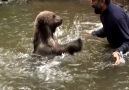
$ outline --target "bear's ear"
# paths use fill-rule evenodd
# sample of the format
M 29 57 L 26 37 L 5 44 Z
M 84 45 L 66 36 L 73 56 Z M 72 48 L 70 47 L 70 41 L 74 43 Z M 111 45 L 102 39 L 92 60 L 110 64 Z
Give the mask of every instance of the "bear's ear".
M 45 22 L 43 17 L 37 17 L 35 20 L 35 26 L 38 30 L 43 29 L 44 26 L 46 26 Z
M 45 25 L 44 18 L 37 18 L 37 23 L 41 25 Z

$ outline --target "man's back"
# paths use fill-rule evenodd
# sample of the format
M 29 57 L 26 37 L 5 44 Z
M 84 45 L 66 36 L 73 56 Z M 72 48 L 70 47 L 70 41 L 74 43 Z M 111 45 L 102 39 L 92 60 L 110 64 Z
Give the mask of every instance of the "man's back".
M 119 47 L 124 41 L 129 40 L 129 17 L 125 11 L 121 8 L 120 7 L 115 5 L 116 4 L 110 3 L 107 7 L 107 8 L 101 16 L 101 20 L 103 24 L 103 26 L 107 39 L 110 44 L 111 45 L 115 47 Z

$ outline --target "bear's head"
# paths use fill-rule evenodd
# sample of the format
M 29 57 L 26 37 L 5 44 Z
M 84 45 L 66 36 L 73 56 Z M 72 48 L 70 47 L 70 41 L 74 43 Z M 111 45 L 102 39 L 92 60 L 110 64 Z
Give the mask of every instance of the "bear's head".
M 62 24 L 63 19 L 61 17 L 50 11 L 42 11 L 44 12 L 40 12 L 38 15 L 36 19 L 36 22 L 39 28 L 40 28 L 44 26 L 47 26 L 51 29 L 49 30 L 53 30 L 50 32 L 54 33 L 56 28 Z

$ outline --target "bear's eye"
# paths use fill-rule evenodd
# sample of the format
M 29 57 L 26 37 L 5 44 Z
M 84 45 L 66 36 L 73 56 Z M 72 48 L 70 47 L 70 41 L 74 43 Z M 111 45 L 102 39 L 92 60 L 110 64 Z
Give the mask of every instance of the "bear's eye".
M 53 15 L 53 19 L 54 18 L 57 16 Z

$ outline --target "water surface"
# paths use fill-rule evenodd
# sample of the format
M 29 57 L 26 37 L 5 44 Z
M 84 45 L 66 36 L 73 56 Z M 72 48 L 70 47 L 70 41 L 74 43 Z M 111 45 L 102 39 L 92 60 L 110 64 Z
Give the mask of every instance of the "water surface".
M 90 30 L 94 30 L 102 26 L 98 16 L 94 14 L 92 9 L 88 0 L 32 0 L 29 4 L 24 3 L 19 5 L 20 4 L 13 3 L 6 5 L 0 6 L 0 64 L 0 90 L 129 90 L 129 68 L 128 61 L 125 66 L 117 67 L 105 67 L 109 65 L 107 64 L 113 63 L 114 60 L 111 55 L 112 50 L 106 46 L 107 44 L 106 39 L 102 39 L 94 37 L 90 37 L 84 36 L 84 32 Z M 37 14 L 44 10 L 49 10 L 54 12 L 59 15 L 64 19 L 63 23 L 57 30 L 56 35 L 59 39 L 59 43 L 65 43 L 75 39 L 80 38 L 83 40 L 83 49 L 81 52 L 77 53 L 73 56 L 66 54 L 61 55 L 63 56 L 58 56 L 53 59 L 49 60 L 46 58 L 38 57 L 40 58 L 33 57 L 31 56 L 33 49 L 33 43 L 32 45 L 33 37 L 33 23 Z

